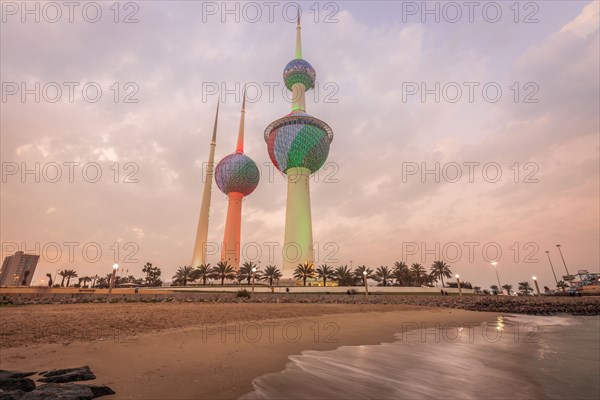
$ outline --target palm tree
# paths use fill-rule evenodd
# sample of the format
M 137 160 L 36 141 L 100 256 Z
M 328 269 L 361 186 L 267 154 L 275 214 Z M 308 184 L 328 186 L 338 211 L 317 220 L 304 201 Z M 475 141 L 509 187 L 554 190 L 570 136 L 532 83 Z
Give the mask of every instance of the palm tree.
M 67 270 L 62 270 L 58 272 L 58 275 L 62 277 L 61 283 L 60 286 L 63 287 L 64 287 L 64 283 L 66 278 L 67 278 Z
M 560 289 L 562 289 L 563 292 L 565 292 L 565 289 L 570 286 L 565 282 L 562 280 L 561 280 L 557 282 L 556 287 Z
M 303 286 L 306 286 L 306 279 L 314 277 L 315 274 L 314 269 L 314 265 L 311 263 L 306 262 L 303 264 L 298 264 L 298 265 L 294 272 L 293 277 L 297 279 L 298 280 L 302 279 L 303 281 Z
M 421 264 L 417 263 L 413 263 L 410 268 L 410 272 L 415 279 L 416 283 L 416 287 L 421 285 L 421 278 L 426 276 L 427 274 L 426 270 L 425 269 Z
M 444 277 L 448 278 L 452 277 L 452 273 L 450 269 L 450 266 L 448 265 L 443 261 L 436 261 L 432 264 L 431 269 L 431 273 L 437 278 L 435 279 L 440 278 L 442 283 L 442 287 L 444 287 Z
M 91 287 L 96 287 L 96 283 L 99 277 L 97 274 L 95 275 L 94 275 Z
M 401 261 L 402 262 L 395 262 L 394 267 L 393 273 L 393 277 L 396 281 L 396 285 L 397 284 L 401 286 L 405 286 L 410 285 L 410 273 L 408 267 L 405 262 Z
M 48 287 L 51 287 L 53 283 L 52 276 L 50 273 L 47 273 L 46 275 L 48 278 Z
M 240 283 L 243 280 L 247 280 L 248 287 L 251 283 L 251 281 L 253 273 L 257 275 L 258 275 L 258 272 L 253 272 L 252 269 L 257 267 L 255 263 L 251 262 L 244 262 L 242 266 L 240 268 L 237 274 L 237 279 Z
M 83 276 L 85 277 L 80 278 L 80 282 L 83 282 L 83 286 L 84 288 L 87 287 L 87 283 L 91 281 L 92 279 L 92 278 L 88 276 Z
M 369 268 L 368 268 L 364 265 L 357 267 L 354 272 L 354 275 L 357 280 L 359 279 L 362 280 L 362 284 L 366 286 L 366 280 L 373 277 L 373 271 Z M 363 273 L 366 272 L 366 274 Z
M 236 274 L 234 268 L 230 265 L 229 265 L 227 261 L 222 261 L 217 263 L 217 264 L 212 270 L 213 278 L 221 280 L 221 286 L 223 286 L 225 280 L 231 280 L 235 279 Z
M 103 288 L 109 288 L 110 278 L 111 275 L 109 273 L 108 277 L 98 277 L 98 278 L 95 284 L 95 287 L 102 289 Z
M 193 267 L 191 266 L 184 266 L 178 268 L 175 274 L 172 278 L 174 284 L 180 285 L 183 284 L 183 286 L 187 286 L 187 282 L 189 281 L 193 274 Z
M 392 276 L 392 272 L 389 268 L 388 266 L 381 266 L 376 269 L 373 279 L 374 278 L 377 282 L 381 282 L 383 286 L 387 286 L 388 281 L 391 280 Z
M 191 280 L 194 281 L 198 279 L 202 279 L 202 284 L 205 286 L 208 279 L 212 278 L 211 266 L 210 268 L 210 263 L 206 264 L 202 264 L 195 269 L 194 270 L 192 274 Z
M 433 287 L 434 283 L 435 284 L 437 288 L 437 281 L 435 276 L 431 273 L 426 273 L 424 277 L 424 284 L 426 284 L 428 286 Z
M 328 279 L 331 280 L 334 278 L 334 269 L 326 264 L 324 264 L 319 266 L 316 270 L 317 277 L 323 280 L 323 286 L 326 287 L 326 283 Z
M 339 286 L 355 286 L 355 280 L 351 270 L 346 265 L 336 268 L 334 272 L 334 276 L 333 280 L 337 281 Z
M 506 290 L 508 296 L 509 294 L 510 296 L 511 291 L 513 286 L 510 284 L 504 284 L 506 285 L 502 285 L 502 288 Z
M 518 288 L 520 293 L 526 295 L 527 295 L 531 292 L 533 292 L 533 288 L 530 286 L 529 282 L 525 281 L 523 282 L 519 282 L 519 284 Z
M 481 292 L 481 287 L 477 286 L 474 286 L 473 289 L 475 294 L 480 294 Z
M 78 277 L 77 272 L 74 270 L 67 270 L 63 272 L 66 272 L 67 282 L 66 286 L 68 287 L 72 278 L 74 278 Z
M 494 285 L 490 285 L 490 288 L 493 292 L 498 293 L 499 293 L 499 287 L 497 285 L 493 284 Z
M 263 275 L 263 280 L 268 280 L 269 282 L 269 286 L 273 286 L 273 282 L 274 280 L 278 281 L 282 276 L 281 272 L 279 270 L 276 266 L 272 265 L 268 265 L 265 270 L 264 274 Z

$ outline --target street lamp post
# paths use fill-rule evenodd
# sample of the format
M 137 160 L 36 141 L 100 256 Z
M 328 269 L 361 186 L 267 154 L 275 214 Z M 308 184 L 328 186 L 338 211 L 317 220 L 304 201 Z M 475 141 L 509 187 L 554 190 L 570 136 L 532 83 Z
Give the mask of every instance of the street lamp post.
M 532 279 L 533 279 L 536 290 L 538 296 L 541 295 L 538 284 L 536 276 L 533 276 Z
M 109 285 L 109 289 L 108 294 L 110 295 L 111 293 L 115 283 L 116 273 L 119 267 L 119 265 L 115 263 L 112 268 L 114 268 L 113 269 Z
M 491 263 L 494 267 L 497 279 L 498 285 L 498 290 L 500 294 L 502 291 L 502 285 L 501 285 L 497 269 L 497 263 L 498 262 L 494 261 Z
M 255 285 L 255 274 L 257 269 L 258 268 L 254 267 L 252 269 L 252 293 L 254 293 Z
M 353 262 L 354 261 L 350 260 L 351 270 L 353 270 Z
M 562 245 L 558 244 L 556 246 L 558 249 L 562 260 L 566 271 L 567 273 L 567 277 L 570 277 L 570 274 L 568 270 L 561 250 L 561 246 Z
M 555 281 L 556 284 L 558 284 L 558 282 L 553 266 L 549 253 L 549 251 L 545 251 L 545 252 L 547 255 L 551 268 Z
M 368 291 L 367 278 L 367 270 L 363 271 L 363 278 L 365 286 L 365 295 L 366 297 L 369 293 Z
M 460 281 L 459 276 L 457 273 L 455 276 L 457 281 L 457 285 L 459 293 L 459 296 L 462 296 L 461 282 Z

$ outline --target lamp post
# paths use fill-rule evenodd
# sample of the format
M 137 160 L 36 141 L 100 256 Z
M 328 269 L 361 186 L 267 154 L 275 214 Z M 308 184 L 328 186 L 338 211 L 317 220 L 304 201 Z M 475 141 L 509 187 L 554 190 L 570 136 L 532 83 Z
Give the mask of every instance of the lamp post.
M 533 276 L 532 279 L 533 279 L 536 290 L 538 296 L 541 295 L 538 284 L 536 276 Z
M 551 268 L 555 281 L 556 284 L 558 284 L 558 282 L 553 266 L 549 253 L 549 251 L 545 251 L 545 252 L 547 255 Z
M 494 266 L 495 271 L 497 279 L 498 285 L 498 290 L 500 294 L 502 291 L 502 285 L 501 285 L 497 269 L 497 263 L 498 262 L 494 261 L 490 264 Z
M 561 258 L 563 262 L 563 264 L 567 273 L 567 277 L 570 278 L 570 274 L 568 270 L 561 250 L 561 246 L 562 245 L 558 244 L 556 246 L 558 249 L 561 256 Z M 569 280 L 568 278 L 567 280 Z
M 257 270 L 256 266 L 255 268 L 254 266 L 252 269 L 252 293 L 254 293 L 255 285 L 255 274 Z
M 109 289 L 108 294 L 110 295 L 114 286 L 115 282 L 116 273 L 119 267 L 119 265 L 115 263 L 112 268 L 114 268 L 113 269 L 109 285 Z
M 354 261 L 350 260 L 351 270 L 353 270 L 353 262 Z
M 363 272 L 363 278 L 365 286 L 365 296 L 366 296 L 370 293 L 368 293 L 367 276 L 367 272 L 365 269 Z
M 461 282 L 460 281 L 458 273 L 457 275 L 456 273 L 455 277 L 457 281 L 457 285 L 459 293 L 459 296 L 462 296 Z
M 60 271 L 60 269 L 57 269 L 55 272 L 54 277 L 52 281 L 53 281 L 53 284 L 56 284 L 56 277 L 57 275 Z

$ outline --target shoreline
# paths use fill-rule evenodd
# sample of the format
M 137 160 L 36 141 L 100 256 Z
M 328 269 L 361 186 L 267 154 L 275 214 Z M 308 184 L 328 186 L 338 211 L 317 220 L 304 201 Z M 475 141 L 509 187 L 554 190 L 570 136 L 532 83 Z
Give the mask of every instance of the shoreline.
M 179 328 L 148 332 L 115 340 L 75 341 L 67 345 L 56 343 L 46 343 L 3 348 L 0 364 L 2 369 L 42 371 L 46 369 L 88 365 L 98 374 L 95 383 L 109 386 L 116 392 L 115 399 L 136 398 L 205 398 L 210 399 L 237 398 L 253 390 L 252 380 L 264 374 L 283 370 L 291 355 L 297 355 L 307 350 L 332 350 L 338 347 L 387 343 L 396 341 L 394 334 L 419 326 L 433 327 L 437 324 L 471 324 L 493 321 L 498 314 L 450 309 L 407 306 L 385 306 L 383 311 L 371 304 L 359 310 L 357 305 L 336 305 L 323 313 L 324 304 L 320 306 L 322 314 L 318 316 L 310 315 L 316 312 L 314 305 L 280 304 L 281 310 L 299 314 L 292 318 L 280 317 L 270 318 L 266 312 L 262 318 L 240 319 L 232 308 L 221 312 L 233 317 Z M 251 307 L 264 311 L 266 304 L 244 304 L 247 317 L 252 315 Z M 186 306 L 172 303 L 171 307 Z M 235 306 L 222 304 L 217 307 Z

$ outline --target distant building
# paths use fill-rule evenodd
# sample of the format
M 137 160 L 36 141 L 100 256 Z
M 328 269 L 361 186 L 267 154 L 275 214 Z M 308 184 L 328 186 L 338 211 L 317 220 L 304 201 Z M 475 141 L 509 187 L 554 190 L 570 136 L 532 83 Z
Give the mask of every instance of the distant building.
M 35 255 L 25 254 L 21 251 L 17 251 L 14 255 L 5 257 L 0 272 L 0 286 L 30 286 L 39 258 L 39 255 Z

